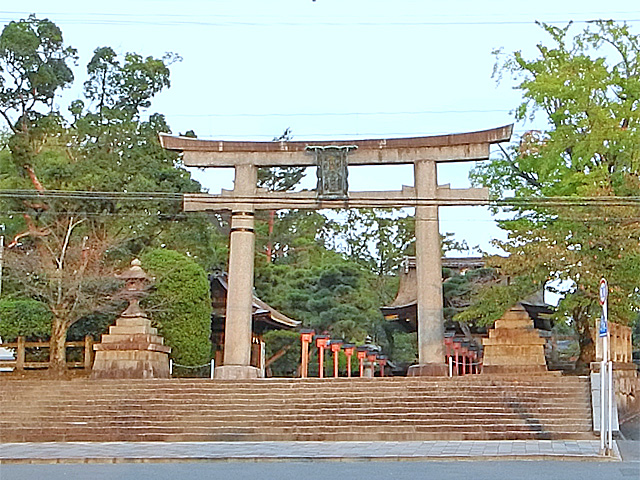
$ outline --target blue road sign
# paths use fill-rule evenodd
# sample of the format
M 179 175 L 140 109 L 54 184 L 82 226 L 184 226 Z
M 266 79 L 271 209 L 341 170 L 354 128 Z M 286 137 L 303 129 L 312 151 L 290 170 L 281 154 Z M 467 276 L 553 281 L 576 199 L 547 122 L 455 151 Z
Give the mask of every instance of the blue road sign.
M 604 312 L 603 312 L 601 316 L 599 330 L 599 336 L 602 337 L 606 337 L 608 332 L 608 322 Z

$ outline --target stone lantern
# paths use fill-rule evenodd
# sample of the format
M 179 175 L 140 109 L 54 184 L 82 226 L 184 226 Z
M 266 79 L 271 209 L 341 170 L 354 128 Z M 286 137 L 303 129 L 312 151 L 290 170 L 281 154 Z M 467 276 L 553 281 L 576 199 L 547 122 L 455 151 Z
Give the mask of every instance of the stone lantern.
M 139 259 L 134 259 L 131 263 L 131 267 L 116 277 L 125 281 L 125 286 L 122 293 L 129 303 L 126 309 L 109 329 L 109 333 L 102 335 L 101 343 L 95 344 L 94 349 L 96 353 L 91 378 L 169 378 L 169 355 L 171 348 L 163 344 L 163 338 L 157 334 L 157 329 L 152 327 L 149 319 L 140 307 L 139 302 L 144 295 L 145 288 L 150 279 L 141 267 Z

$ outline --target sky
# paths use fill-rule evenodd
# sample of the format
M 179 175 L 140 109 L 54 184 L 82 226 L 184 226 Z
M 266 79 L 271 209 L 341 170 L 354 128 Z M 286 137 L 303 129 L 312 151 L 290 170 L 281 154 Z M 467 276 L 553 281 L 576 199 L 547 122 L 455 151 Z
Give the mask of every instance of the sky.
M 621 0 L 613 4 L 590 0 L 535 1 L 399 0 L 140 0 L 93 2 L 71 0 L 10 2 L 0 1 L 0 24 L 26 17 L 30 12 L 54 21 L 62 29 L 66 43 L 78 49 L 80 57 L 76 71 L 76 86 L 82 83 L 86 65 L 96 47 L 111 46 L 119 53 L 132 52 L 158 57 L 169 51 L 180 54 L 182 61 L 171 66 L 171 88 L 159 94 L 148 113 L 162 112 L 176 135 L 193 129 L 200 138 L 268 141 L 290 127 L 295 140 L 399 137 L 442 134 L 489 129 L 514 122 L 512 111 L 522 100 L 515 81 L 507 76 L 499 83 L 492 76 L 496 48 L 508 53 L 518 50 L 530 57 L 535 56 L 537 42 L 548 39 L 535 20 L 564 25 L 573 19 L 576 33 L 585 26 L 585 21 L 604 18 L 630 22 L 636 32 L 640 25 L 640 1 Z M 452 232 L 457 240 L 493 253 L 499 252 L 489 242 L 505 236 L 484 207 L 444 207 L 440 209 L 441 233 Z M 353 190 L 391 190 L 414 184 L 410 166 L 350 168 L 349 186 Z M 212 169 L 192 172 L 211 194 L 232 186 L 233 171 Z M 472 163 L 439 165 L 439 182 L 459 189 L 469 186 L 468 171 Z M 545 127 L 544 120 L 515 124 L 514 141 L 526 130 Z M 58 101 L 62 110 L 82 93 L 79 88 L 66 91 Z M 316 175 L 308 174 L 304 186 L 313 189 Z

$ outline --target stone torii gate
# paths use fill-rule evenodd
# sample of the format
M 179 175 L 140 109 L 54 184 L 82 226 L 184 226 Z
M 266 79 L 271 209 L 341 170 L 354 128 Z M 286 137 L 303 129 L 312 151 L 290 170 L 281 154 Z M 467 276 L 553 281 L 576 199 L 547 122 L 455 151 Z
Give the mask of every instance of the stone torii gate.
M 219 195 L 185 194 L 184 211 L 231 210 L 231 220 L 228 287 L 223 365 L 215 369 L 215 377 L 222 379 L 258 378 L 258 370 L 250 365 L 251 341 L 251 309 L 253 288 L 255 236 L 254 231 L 254 211 L 260 209 L 392 208 L 416 207 L 416 252 L 419 364 L 410 368 L 409 375 L 446 375 L 446 366 L 444 362 L 441 263 L 438 206 L 457 205 L 479 205 L 488 203 L 488 190 L 483 188 L 454 189 L 437 183 L 437 164 L 443 162 L 475 161 L 489 159 L 490 145 L 510 140 L 513 125 L 483 131 L 448 135 L 367 140 L 310 142 L 304 141 L 259 142 L 204 140 L 160 134 L 160 142 L 165 149 L 183 152 L 183 165 L 195 167 L 231 167 L 235 169 L 234 190 L 223 190 Z M 389 164 L 414 164 L 414 186 L 394 191 L 348 192 L 348 165 L 384 165 Z M 257 167 L 316 166 L 318 170 L 318 189 L 314 192 L 270 192 L 257 188 Z

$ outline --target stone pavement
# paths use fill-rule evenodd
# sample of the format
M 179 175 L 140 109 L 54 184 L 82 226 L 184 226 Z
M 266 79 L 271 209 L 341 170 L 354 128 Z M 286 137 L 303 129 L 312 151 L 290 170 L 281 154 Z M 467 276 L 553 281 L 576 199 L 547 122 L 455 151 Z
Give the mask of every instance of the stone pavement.
M 599 440 L 535 440 L 531 441 L 445 441 L 369 442 L 73 442 L 39 443 L 0 443 L 0 464 L 21 463 L 113 463 L 191 461 L 294 461 L 317 460 L 348 461 L 381 460 L 389 461 L 415 460 L 554 460 L 617 461 L 621 459 L 617 444 L 611 457 L 599 456 Z

